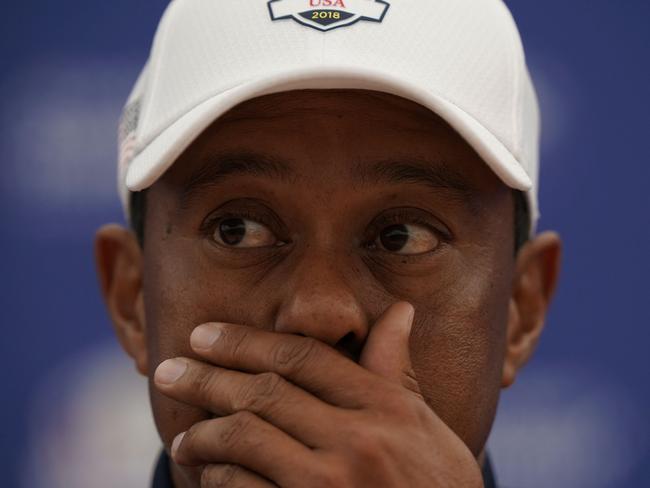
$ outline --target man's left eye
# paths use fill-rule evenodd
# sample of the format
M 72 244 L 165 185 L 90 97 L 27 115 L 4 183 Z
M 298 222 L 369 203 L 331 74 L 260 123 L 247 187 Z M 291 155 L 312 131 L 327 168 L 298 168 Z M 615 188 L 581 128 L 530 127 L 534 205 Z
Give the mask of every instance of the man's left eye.
M 278 240 L 270 229 L 265 225 L 255 221 L 243 218 L 230 218 L 220 221 L 214 233 L 213 237 L 216 242 L 226 247 L 249 248 L 253 248 L 274 246 L 278 244 Z
M 389 252 L 404 255 L 412 255 L 423 254 L 435 250 L 440 244 L 440 239 L 432 230 L 425 226 L 416 224 L 397 224 L 386 227 L 380 232 L 375 244 L 377 247 Z

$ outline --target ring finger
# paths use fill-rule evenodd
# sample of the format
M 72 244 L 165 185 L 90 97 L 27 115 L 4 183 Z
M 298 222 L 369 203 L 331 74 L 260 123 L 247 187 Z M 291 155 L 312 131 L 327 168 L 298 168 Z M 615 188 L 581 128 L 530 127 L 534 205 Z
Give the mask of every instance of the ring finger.
M 174 441 L 172 448 L 172 456 L 177 465 L 198 466 L 208 464 L 234 464 L 242 466 L 269 479 L 281 486 L 295 486 L 300 484 L 300 480 L 304 480 L 317 461 L 314 452 L 282 431 L 249 412 L 239 412 L 230 416 L 203 421 L 194 425 L 186 432 L 179 435 Z
M 201 478 L 201 488 L 213 488 L 217 487 L 236 488 L 277 488 L 277 485 L 242 467 L 235 465 L 230 465 L 220 464 L 218 465 L 208 465 L 203 470 Z

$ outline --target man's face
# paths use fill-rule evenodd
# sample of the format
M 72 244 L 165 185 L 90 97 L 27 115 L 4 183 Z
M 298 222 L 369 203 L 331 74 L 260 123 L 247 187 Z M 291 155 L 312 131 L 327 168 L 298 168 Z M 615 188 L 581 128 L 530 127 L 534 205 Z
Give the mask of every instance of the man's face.
M 363 91 L 298 91 L 267 96 L 242 103 L 211 126 L 148 192 L 144 252 L 143 284 L 149 375 L 162 360 L 179 356 L 195 357 L 188 340 L 193 328 L 205 322 L 227 322 L 316 338 L 357 359 L 370 329 L 384 310 L 399 299 L 413 303 L 416 313 L 410 344 L 412 361 L 423 396 L 432 409 L 478 455 L 484 446 L 495 412 L 501 382 L 512 281 L 515 272 L 512 193 L 469 146 L 440 118 L 417 104 L 390 95 Z M 167 447 L 175 435 L 211 414 L 171 400 L 151 388 L 152 404 L 158 428 Z

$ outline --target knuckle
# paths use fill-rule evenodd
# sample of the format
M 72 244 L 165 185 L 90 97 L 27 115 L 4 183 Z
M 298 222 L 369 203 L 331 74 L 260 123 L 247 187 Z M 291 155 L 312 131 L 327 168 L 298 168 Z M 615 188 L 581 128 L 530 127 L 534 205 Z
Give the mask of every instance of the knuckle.
M 195 373 L 192 379 L 192 391 L 197 392 L 198 396 L 205 399 L 211 399 L 217 387 L 216 385 L 217 379 L 214 370 L 201 369 Z
M 181 443 L 179 447 L 179 451 L 189 451 L 195 448 L 196 446 L 199 435 L 199 431 L 203 425 L 202 421 L 201 423 L 195 424 L 186 431 Z
M 239 394 L 234 401 L 234 410 L 249 410 L 256 413 L 267 410 L 275 401 L 284 385 L 284 379 L 275 373 L 269 372 L 253 376 L 251 380 L 244 384 Z
M 390 425 L 395 425 L 398 423 L 404 426 L 412 426 L 421 427 L 429 424 L 433 413 L 430 407 L 419 393 L 400 388 L 400 390 L 389 396 L 382 406 L 382 412 L 385 417 L 385 424 Z
M 405 392 L 403 387 L 395 385 L 387 385 L 389 388 L 388 392 L 383 399 L 381 409 L 383 413 L 396 418 L 401 418 L 408 415 L 412 407 L 413 401 L 416 395 L 410 391 Z
M 276 347 L 273 353 L 273 363 L 279 371 L 289 374 L 299 373 L 305 366 L 317 353 L 320 345 L 317 340 L 310 338 L 301 338 L 300 340 L 284 342 L 279 343 Z
M 356 432 L 350 438 L 349 448 L 353 457 L 356 461 L 365 464 L 373 464 L 382 462 L 384 449 L 384 444 L 382 436 L 374 429 L 370 428 L 364 429 L 356 429 Z
M 322 469 L 314 476 L 310 480 L 309 486 L 315 488 L 345 488 L 350 486 L 349 479 L 350 479 L 343 467 L 343 463 L 333 463 L 328 465 L 323 469 Z
M 415 372 L 412 368 L 410 368 L 404 372 L 404 385 L 407 390 L 416 398 L 420 400 L 424 400 L 424 398 L 420 391 L 419 386 L 419 382 L 417 376 Z
M 235 330 L 229 329 L 224 335 L 223 342 L 229 350 L 230 356 L 234 358 L 246 356 L 246 350 L 248 346 L 250 334 L 245 328 L 239 328 Z
M 226 445 L 232 446 L 234 444 L 242 437 L 242 433 L 248 429 L 255 418 L 255 415 L 246 411 L 240 411 L 228 417 L 224 418 L 224 424 L 218 436 L 220 441 Z
M 224 487 L 231 485 L 240 470 L 240 468 L 236 465 L 209 465 L 204 468 L 201 475 L 201 485 L 203 488 Z

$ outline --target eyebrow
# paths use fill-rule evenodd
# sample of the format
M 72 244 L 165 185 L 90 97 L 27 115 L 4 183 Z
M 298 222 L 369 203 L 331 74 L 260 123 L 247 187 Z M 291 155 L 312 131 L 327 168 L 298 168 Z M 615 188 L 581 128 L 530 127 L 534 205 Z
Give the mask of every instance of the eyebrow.
M 467 204 L 473 214 L 478 212 L 475 200 L 475 193 L 462 174 L 443 162 L 409 157 L 407 158 L 398 157 L 370 163 L 358 162 L 352 166 L 352 183 L 358 186 L 368 186 L 374 184 L 396 184 L 405 183 L 426 186 L 436 191 L 447 190 L 452 198 Z M 282 182 L 295 182 L 296 175 L 289 161 L 266 154 L 248 151 L 212 155 L 206 159 L 185 184 L 180 196 L 180 208 L 187 209 L 193 198 L 203 190 L 218 184 L 229 177 L 246 175 L 263 177 Z
M 294 173 L 288 162 L 266 154 L 251 152 L 239 152 L 214 155 L 206 159 L 199 168 L 191 176 L 181 192 L 180 199 L 180 208 L 187 209 L 193 197 L 197 195 L 202 190 L 217 184 L 229 177 L 245 175 L 260 176 L 284 182 L 293 180 Z
M 470 194 L 472 189 L 461 173 L 453 169 L 443 162 L 435 162 L 423 159 L 405 158 L 395 158 L 379 161 L 369 166 L 359 163 L 354 168 L 355 179 L 362 185 L 388 183 L 401 183 L 422 184 L 436 190 L 444 189 L 451 190 L 464 195 Z

